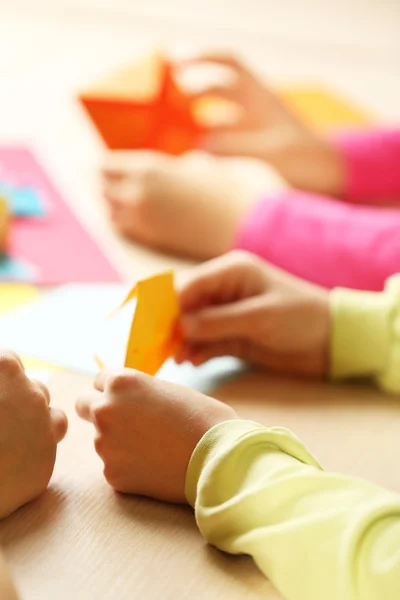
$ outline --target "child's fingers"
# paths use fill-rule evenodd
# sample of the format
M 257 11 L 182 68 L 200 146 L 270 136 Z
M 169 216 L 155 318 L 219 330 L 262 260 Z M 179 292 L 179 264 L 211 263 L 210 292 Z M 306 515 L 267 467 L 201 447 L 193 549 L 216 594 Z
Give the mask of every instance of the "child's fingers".
M 115 151 L 115 150 L 107 153 L 104 158 L 100 169 L 102 177 L 106 180 L 117 182 L 130 176 L 133 170 L 140 167 L 143 163 L 145 159 L 148 160 L 149 153 L 143 153 L 139 151 Z
M 50 393 L 46 385 L 41 381 L 36 379 L 31 379 L 32 383 L 34 387 L 38 388 L 45 398 L 48 405 L 50 404 Z
M 80 396 L 75 403 L 75 409 L 79 417 L 89 422 L 93 423 L 94 419 L 94 410 L 99 402 L 101 402 L 103 397 L 101 392 L 97 391 Z
M 187 346 L 185 345 L 181 345 L 181 346 L 176 353 L 174 357 L 174 359 L 175 363 L 179 365 L 183 363 L 188 360 L 189 354 L 189 350 Z
M 178 350 L 175 355 L 174 358 L 175 363 L 179 365 L 185 362 L 191 362 L 193 357 L 198 351 L 198 345 L 194 344 L 190 342 L 183 342 Z
M 225 99 L 233 102 L 237 102 L 240 98 L 240 90 L 238 86 L 234 84 L 225 85 L 211 85 L 196 91 L 191 92 L 190 96 L 193 101 L 197 101 L 205 98 L 216 97 Z
M 128 168 L 128 160 L 126 152 L 113 151 L 106 154 L 100 169 L 102 175 L 105 179 L 113 181 L 117 181 L 127 176 Z
M 103 193 L 109 203 L 115 204 L 116 203 L 133 204 L 142 197 L 143 193 L 141 182 L 137 181 L 124 179 L 120 181 L 109 181 L 104 183 L 103 189 Z
M 162 153 L 148 150 L 124 150 L 118 151 L 114 150 L 108 152 L 105 156 L 102 164 L 100 170 L 103 179 L 116 182 L 128 178 L 135 178 L 148 171 L 150 167 L 160 163 L 164 164 L 170 160 L 170 156 Z
M 180 287 L 179 300 L 182 313 L 192 312 L 208 305 L 218 304 L 230 302 L 239 282 L 242 284 L 249 266 L 248 261 L 239 259 L 238 253 L 231 252 L 202 264 L 191 269 L 190 275 Z
M 51 408 L 50 412 L 52 423 L 53 430 L 55 438 L 57 445 L 64 438 L 67 432 L 68 428 L 68 421 L 66 416 L 64 412 L 60 409 L 55 408 Z
M 96 376 L 93 383 L 95 390 L 99 391 L 100 392 L 104 392 L 107 386 L 107 384 L 110 378 L 110 377 L 116 372 L 110 369 L 105 368 L 100 371 L 99 372 Z
M 248 358 L 246 355 L 246 349 L 247 345 L 245 341 L 240 339 L 230 339 L 228 340 L 223 340 L 216 342 L 194 345 L 190 348 L 187 349 L 187 360 L 197 367 L 214 358 L 226 356 L 242 359 Z
M 200 310 L 194 313 L 190 313 L 183 316 L 181 320 L 182 330 L 186 339 L 193 341 L 200 342 L 224 340 L 234 337 L 248 337 L 256 320 L 259 313 L 258 308 L 259 298 L 253 298 L 230 303 L 219 306 L 212 306 Z
M 226 156 L 244 156 L 254 158 L 264 159 L 266 154 L 266 149 L 269 145 L 265 131 L 248 130 L 244 129 L 242 124 L 238 127 L 228 129 L 223 127 L 214 129 L 212 134 L 204 136 L 200 143 L 202 149 L 217 155 Z
M 208 63 L 217 64 L 221 66 L 226 67 L 232 70 L 237 72 L 241 72 L 246 71 L 246 69 L 238 58 L 232 54 L 226 53 L 220 53 L 217 52 L 213 53 L 205 53 L 190 57 L 179 62 L 179 66 L 189 66 L 204 63 Z

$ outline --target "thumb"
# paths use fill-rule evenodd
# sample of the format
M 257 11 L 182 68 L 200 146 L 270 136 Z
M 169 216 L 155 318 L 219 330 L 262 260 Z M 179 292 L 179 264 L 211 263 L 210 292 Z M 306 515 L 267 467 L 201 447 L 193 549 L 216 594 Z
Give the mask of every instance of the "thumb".
M 254 327 L 260 317 L 260 299 L 255 297 L 233 303 L 206 308 L 194 313 L 188 313 L 182 317 L 182 325 L 184 337 L 192 342 L 209 342 L 232 338 L 247 337 L 251 337 L 258 326 Z
M 66 434 L 68 429 L 68 421 L 64 411 L 55 408 L 51 408 L 50 411 L 52 426 L 55 438 L 57 444 L 62 441 Z

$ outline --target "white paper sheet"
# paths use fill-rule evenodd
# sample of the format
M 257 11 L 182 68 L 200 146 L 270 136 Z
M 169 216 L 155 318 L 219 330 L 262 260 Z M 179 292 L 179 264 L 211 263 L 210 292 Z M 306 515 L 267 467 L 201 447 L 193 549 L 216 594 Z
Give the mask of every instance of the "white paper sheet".
M 2 347 L 8 347 L 25 356 L 36 359 L 76 372 L 93 376 L 99 371 L 93 356 L 98 355 L 104 364 L 111 367 L 123 367 L 126 344 L 135 307 L 135 301 L 111 318 L 106 318 L 125 298 L 128 288 L 122 285 L 66 285 L 43 295 L 36 300 L 5 314 L 0 317 L 0 338 Z M 199 368 L 195 368 L 188 364 L 178 366 L 171 360 L 164 365 L 158 375 L 162 379 L 182 384 L 208 393 L 222 380 L 237 372 L 239 367 L 238 362 L 230 358 L 221 358 L 210 362 Z

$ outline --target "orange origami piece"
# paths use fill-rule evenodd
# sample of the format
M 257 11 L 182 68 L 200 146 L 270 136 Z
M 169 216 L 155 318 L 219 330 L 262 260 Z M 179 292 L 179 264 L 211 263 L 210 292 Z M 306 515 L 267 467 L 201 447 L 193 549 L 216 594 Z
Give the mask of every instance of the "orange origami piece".
M 196 103 L 180 88 L 174 78 L 172 66 L 162 54 L 156 52 L 129 66 L 116 71 L 82 93 L 79 98 L 109 149 L 149 149 L 177 155 L 197 147 L 201 136 L 211 124 L 232 121 L 232 103 L 216 98 L 205 99 Z M 332 93 L 314 86 L 304 86 L 280 91 L 281 95 L 298 114 L 312 126 L 323 128 L 330 126 L 358 126 L 369 122 L 370 118 L 356 107 Z
M 171 357 L 177 350 L 181 341 L 178 323 L 179 317 L 179 304 L 174 285 L 173 272 L 166 272 L 138 282 L 130 292 L 118 310 L 135 298 L 137 302 L 128 340 L 124 367 L 135 369 L 154 376 L 167 359 Z M 104 366 L 99 358 L 95 357 L 98 366 L 101 370 Z
M 201 128 L 193 118 L 190 99 L 180 90 L 174 80 L 170 64 L 159 52 L 153 54 L 125 68 L 118 70 L 81 94 L 80 99 L 109 149 L 154 149 L 172 154 L 180 154 L 195 146 Z

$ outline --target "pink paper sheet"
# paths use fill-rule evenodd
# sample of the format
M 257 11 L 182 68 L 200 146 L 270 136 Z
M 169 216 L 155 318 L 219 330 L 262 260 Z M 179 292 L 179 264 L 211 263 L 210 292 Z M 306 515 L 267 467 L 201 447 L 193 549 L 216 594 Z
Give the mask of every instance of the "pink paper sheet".
M 15 220 L 11 234 L 10 253 L 12 258 L 26 263 L 31 267 L 34 283 L 53 285 L 70 282 L 112 282 L 119 281 L 120 277 L 91 236 L 79 222 L 30 150 L 23 147 L 0 146 L 0 181 L 6 181 L 14 185 L 26 185 L 35 188 L 46 203 L 47 214 L 41 219 L 28 218 Z

